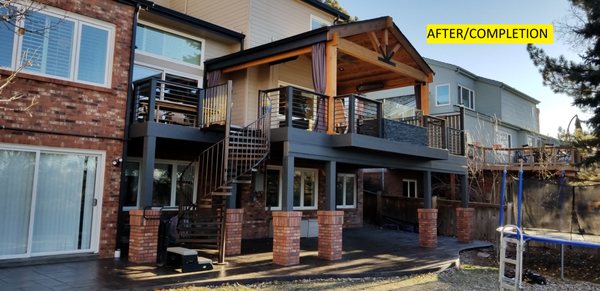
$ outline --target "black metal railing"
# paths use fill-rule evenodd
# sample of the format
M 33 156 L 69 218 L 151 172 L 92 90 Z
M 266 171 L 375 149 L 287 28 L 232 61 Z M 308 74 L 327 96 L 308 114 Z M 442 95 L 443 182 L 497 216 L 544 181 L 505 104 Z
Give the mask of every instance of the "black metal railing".
M 309 131 L 320 132 L 327 132 L 328 126 L 327 122 L 328 118 L 328 96 L 291 86 L 277 88 L 259 91 L 259 96 L 264 96 L 269 98 L 272 106 L 271 115 L 271 128 L 290 127 L 302 129 Z
M 132 115 L 132 122 L 149 122 L 147 121 L 198 127 L 207 127 L 214 124 L 219 124 L 224 125 L 226 116 L 228 85 L 224 84 L 202 89 L 197 87 L 151 77 L 134 82 L 134 102 Z
M 383 137 L 383 117 L 382 102 L 371 100 L 361 96 L 351 94 L 334 97 L 334 124 L 336 132 L 341 134 L 350 133 L 355 133 L 377 137 Z

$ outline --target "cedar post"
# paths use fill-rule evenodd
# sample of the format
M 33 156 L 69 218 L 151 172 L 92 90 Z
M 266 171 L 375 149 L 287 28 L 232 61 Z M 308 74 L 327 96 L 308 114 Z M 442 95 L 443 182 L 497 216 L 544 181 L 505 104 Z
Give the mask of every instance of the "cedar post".
M 337 56 L 338 34 L 334 33 L 331 38 L 331 40 L 326 43 L 326 87 L 325 94 L 328 98 L 328 102 L 327 125 L 327 134 L 335 134 L 334 119 L 334 98 L 337 94 Z

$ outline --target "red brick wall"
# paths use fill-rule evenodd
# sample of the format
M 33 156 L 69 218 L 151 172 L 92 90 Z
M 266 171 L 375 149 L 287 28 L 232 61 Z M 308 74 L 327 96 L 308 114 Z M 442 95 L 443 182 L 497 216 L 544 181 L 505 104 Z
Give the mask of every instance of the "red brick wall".
M 158 237 L 158 232 L 160 221 L 155 217 L 160 217 L 160 210 L 131 210 L 129 212 L 131 225 L 130 232 L 130 238 L 128 258 L 129 261 L 135 263 L 154 263 L 157 259 Z
M 252 185 L 238 185 L 241 189 L 241 194 L 238 198 L 240 201 L 240 207 L 244 209 L 243 239 L 265 238 L 269 236 L 269 227 L 271 223 L 272 217 L 271 211 L 265 210 L 266 200 L 266 196 L 263 192 L 253 193 Z M 356 169 L 346 169 L 340 168 L 337 173 L 357 173 L 357 199 L 356 208 L 350 209 L 338 209 L 344 211 L 344 228 L 363 227 L 363 190 L 362 175 Z M 322 211 L 325 207 L 325 188 L 326 182 L 325 169 L 323 164 L 313 163 L 301 163 L 298 167 L 307 168 L 318 168 L 318 209 Z M 317 219 L 317 210 L 297 210 L 302 212 L 303 219 Z
M 0 121 L 0 142 L 5 143 L 55 147 L 101 150 L 106 152 L 100 236 L 100 257 L 112 257 L 115 246 L 120 179 L 120 168 L 111 166 L 112 159 L 122 156 L 123 143 L 130 50 L 132 16 L 135 8 L 112 1 L 65 1 L 53 0 L 48 2 L 48 6 L 53 6 L 71 12 L 108 22 L 115 25 L 114 57 L 112 71 L 112 82 L 110 88 L 99 87 L 21 73 L 20 78 L 3 93 L 3 97 L 18 93 L 39 97 L 39 104 L 30 110 L 31 115 L 21 112 L 3 111 Z M 31 98 L 26 98 L 9 106 L 18 108 L 28 104 Z M 0 76 L 5 77 L 10 71 L 0 70 Z M 57 136 L 56 132 L 63 133 Z

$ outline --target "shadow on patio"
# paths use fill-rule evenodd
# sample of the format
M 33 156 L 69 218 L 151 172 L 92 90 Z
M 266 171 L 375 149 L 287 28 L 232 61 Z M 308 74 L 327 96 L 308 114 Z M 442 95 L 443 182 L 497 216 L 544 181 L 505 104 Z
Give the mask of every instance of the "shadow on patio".
M 182 274 L 166 268 L 162 268 L 151 265 L 132 265 L 124 261 L 98 260 L 6 268 L 0 269 L 0 289 L 20 289 L 24 290 L 102 288 L 116 289 L 146 288 L 184 284 L 216 284 L 229 281 L 244 281 L 249 282 L 296 279 L 301 278 L 391 276 L 397 276 L 436 271 L 452 266 L 457 261 L 460 250 L 489 246 L 488 242 L 475 241 L 471 243 L 460 243 L 453 237 L 438 237 L 438 247 L 434 249 L 426 249 L 418 247 L 418 234 L 391 230 L 365 227 L 358 229 L 345 229 L 343 235 L 343 259 L 338 261 L 326 261 L 317 257 L 317 238 L 301 239 L 301 257 L 299 266 L 281 267 L 272 263 L 272 239 L 242 241 L 242 255 L 227 258 L 228 265 L 215 265 L 215 270 Z

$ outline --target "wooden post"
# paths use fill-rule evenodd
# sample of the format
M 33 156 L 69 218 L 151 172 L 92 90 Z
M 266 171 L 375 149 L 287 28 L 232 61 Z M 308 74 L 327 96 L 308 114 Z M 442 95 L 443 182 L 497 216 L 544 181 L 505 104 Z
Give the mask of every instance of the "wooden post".
M 337 94 L 337 51 L 338 39 L 339 37 L 337 33 L 333 33 L 331 40 L 326 43 L 326 87 L 325 94 L 328 98 L 327 131 L 328 134 L 335 134 L 334 119 L 335 119 L 334 112 L 334 98 Z
M 421 110 L 423 115 L 428 115 L 429 113 L 429 88 L 427 83 L 420 83 L 420 91 L 419 89 L 420 96 L 420 100 Z

